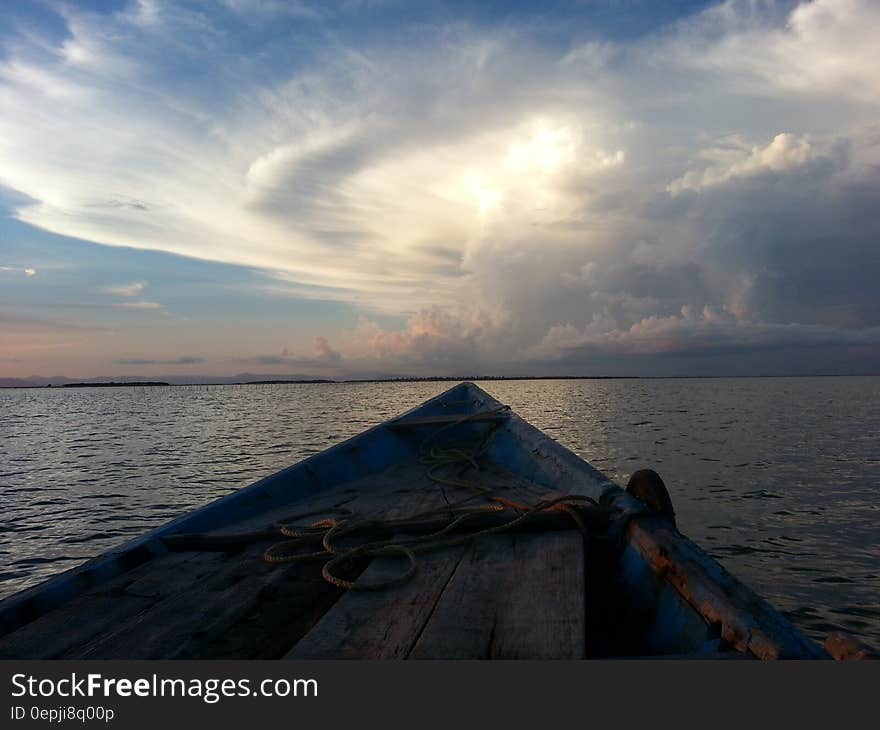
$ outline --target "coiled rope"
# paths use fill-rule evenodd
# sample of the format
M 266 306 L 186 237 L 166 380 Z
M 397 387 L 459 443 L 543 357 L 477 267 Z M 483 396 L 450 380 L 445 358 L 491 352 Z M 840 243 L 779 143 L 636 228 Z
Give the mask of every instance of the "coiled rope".
M 273 564 L 326 560 L 321 570 L 324 580 L 342 589 L 363 591 L 388 589 L 408 582 L 417 572 L 417 554 L 440 550 L 469 543 L 482 536 L 497 534 L 516 529 L 541 512 L 564 511 L 569 515 L 577 528 L 586 534 L 586 526 L 577 511 L 578 507 L 598 507 L 597 501 L 585 496 L 569 495 L 527 504 L 514 501 L 497 494 L 489 487 L 463 477 L 464 472 L 470 468 L 480 471 L 478 460 L 487 450 L 499 422 L 493 423 L 476 445 L 441 448 L 433 444 L 439 434 L 479 417 L 498 415 L 510 407 L 503 407 L 467 415 L 436 430 L 425 439 L 420 448 L 418 462 L 426 467 L 426 475 L 434 484 L 466 490 L 469 495 L 443 507 L 421 512 L 400 520 L 361 518 L 350 510 L 339 507 L 291 515 L 275 527 L 289 539 L 272 545 L 263 553 L 263 560 Z M 388 528 L 444 514 L 450 516 L 450 521 L 439 530 L 404 540 L 395 539 L 367 542 L 351 547 L 339 546 L 336 540 L 376 528 Z M 338 569 L 356 558 L 403 557 L 409 562 L 406 570 L 399 576 L 376 582 L 352 581 L 338 576 Z M 462 534 L 453 534 L 475 516 L 505 511 L 515 513 L 508 522 Z M 326 518 L 305 525 L 297 524 L 299 520 L 335 512 L 339 516 Z M 471 504 L 477 498 L 489 503 L 477 506 Z M 455 475 L 441 474 L 454 468 L 458 471 Z M 307 552 L 299 552 L 304 548 L 312 548 Z

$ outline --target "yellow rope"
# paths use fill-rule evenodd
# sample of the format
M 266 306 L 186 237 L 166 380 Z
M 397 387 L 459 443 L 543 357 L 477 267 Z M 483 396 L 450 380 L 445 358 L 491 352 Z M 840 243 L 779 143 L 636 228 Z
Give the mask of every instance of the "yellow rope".
M 569 495 L 541 501 L 534 504 L 523 504 L 493 493 L 492 489 L 461 477 L 468 468 L 480 469 L 477 461 L 486 451 L 497 424 L 490 427 L 477 445 L 471 450 L 461 446 L 442 449 L 436 446 L 428 448 L 437 435 L 476 417 L 499 413 L 508 408 L 504 406 L 492 411 L 470 414 L 435 431 L 422 444 L 418 461 L 426 467 L 426 476 L 437 484 L 464 489 L 471 492 L 469 496 L 443 507 L 421 512 L 400 520 L 362 519 L 349 510 L 342 508 L 314 511 L 288 517 L 288 521 L 276 525 L 282 534 L 293 539 L 273 544 L 263 554 L 264 561 L 275 564 L 299 562 L 322 559 L 326 560 L 322 570 L 323 579 L 338 587 L 353 590 L 379 590 L 393 587 L 409 581 L 417 571 L 416 554 L 444 549 L 469 543 L 479 537 L 513 530 L 543 511 L 560 510 L 570 515 L 577 528 L 584 532 L 586 528 L 575 507 L 587 505 L 596 506 L 595 500 L 585 496 Z M 403 541 L 374 541 L 347 548 L 337 546 L 334 540 L 373 528 L 389 528 L 443 514 L 451 515 L 452 519 L 438 531 Z M 397 577 L 374 583 L 347 580 L 336 575 L 334 570 L 346 563 L 358 558 L 370 558 L 402 556 L 408 559 L 407 570 Z M 450 535 L 475 515 L 512 510 L 517 514 L 505 523 L 460 535 Z M 342 519 L 326 518 L 304 526 L 290 522 L 335 511 Z M 457 477 L 441 476 L 438 472 L 451 466 L 459 466 Z M 492 504 L 475 507 L 466 505 L 481 497 Z M 319 545 L 324 549 L 300 553 L 300 549 Z

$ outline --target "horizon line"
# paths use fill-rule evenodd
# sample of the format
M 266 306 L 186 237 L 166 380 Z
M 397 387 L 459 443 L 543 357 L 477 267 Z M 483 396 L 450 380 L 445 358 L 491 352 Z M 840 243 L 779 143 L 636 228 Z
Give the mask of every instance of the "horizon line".
M 408 376 L 353 378 L 273 378 L 253 380 L 170 382 L 161 380 L 139 379 L 114 380 L 103 376 L 77 381 L 62 376 L 58 379 L 70 382 L 27 383 L 28 378 L 4 378 L 24 381 L 21 385 L 0 385 L 0 389 L 24 389 L 114 387 L 164 387 L 303 384 L 328 384 L 415 382 L 453 382 L 556 380 L 653 380 L 676 379 L 813 378 L 844 377 L 880 377 L 880 373 L 783 373 L 775 374 L 639 375 L 510 375 L 426 376 Z M 43 376 L 36 376 L 36 379 L 52 380 Z

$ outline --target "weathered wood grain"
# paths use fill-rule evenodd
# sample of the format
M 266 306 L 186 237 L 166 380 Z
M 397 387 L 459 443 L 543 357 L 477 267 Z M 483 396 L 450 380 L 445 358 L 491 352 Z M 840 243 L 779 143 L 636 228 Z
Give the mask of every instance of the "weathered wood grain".
M 300 565 L 295 576 L 283 576 L 262 586 L 251 606 L 237 615 L 233 625 L 224 631 L 222 622 L 215 624 L 197 640 L 176 654 L 179 658 L 210 659 L 277 659 L 284 655 L 292 645 L 310 630 L 342 594 L 342 590 L 328 584 L 320 574 L 320 563 Z
M 176 534 L 162 540 L 171 550 L 223 551 L 245 547 L 254 544 L 287 539 L 277 528 L 245 533 Z M 421 519 L 395 519 L 367 525 L 357 532 L 358 539 L 365 541 L 387 540 L 394 536 L 404 536 L 410 540 L 421 536 L 428 535 L 449 527 L 450 517 L 447 513 L 440 516 Z M 466 519 L 452 527 L 447 534 L 474 533 L 485 530 L 503 527 L 521 516 L 521 512 L 506 508 L 499 511 L 475 512 L 468 515 Z M 518 523 L 511 528 L 511 532 L 565 531 L 579 529 L 570 514 L 558 510 L 533 513 L 527 520 Z M 578 505 L 572 507 L 583 524 L 603 529 L 607 524 L 607 514 L 597 511 L 593 512 Z
M 215 652 L 218 645 L 225 645 L 231 657 L 276 655 L 281 652 L 275 645 L 281 641 L 292 643 L 314 623 L 316 610 L 321 612 L 338 597 L 339 591 L 321 579 L 319 566 L 298 564 L 274 569 L 261 561 L 261 549 L 257 547 L 228 560 L 225 565 L 189 588 L 157 603 L 126 621 L 112 627 L 67 657 L 86 659 L 126 657 L 131 659 L 200 658 Z M 285 620 L 279 622 L 277 612 L 267 621 L 265 614 L 279 597 L 285 600 Z M 253 629 L 253 622 L 260 623 L 261 619 L 269 634 L 245 630 L 250 641 L 239 635 L 241 625 Z
M 474 542 L 456 569 L 408 657 L 417 659 L 583 659 L 585 647 L 585 598 L 583 540 L 580 533 L 503 535 L 484 537 Z
M 402 419 L 390 421 L 387 426 L 392 429 L 400 429 L 420 427 L 442 426 L 454 424 L 460 421 L 467 416 L 467 423 L 488 422 L 493 422 L 505 420 L 509 417 L 507 412 L 494 413 L 491 412 L 477 415 L 459 414 L 453 414 L 436 416 L 418 417 L 407 417 Z
M 393 589 L 378 591 L 351 591 L 342 596 L 306 636 L 286 655 L 286 659 L 346 658 L 370 658 L 375 659 L 402 658 L 408 653 L 462 554 L 465 548 L 458 547 L 420 556 L 416 575 L 408 583 Z M 368 505 L 363 506 L 369 514 L 389 519 L 399 519 L 419 512 L 440 508 L 457 497 L 448 498 L 444 488 L 427 478 L 424 468 L 417 464 L 408 470 L 402 468 L 396 475 L 394 488 L 374 492 Z M 361 576 L 364 582 L 379 582 L 398 576 L 407 566 L 405 560 L 390 558 L 374 559 Z
M 408 655 L 435 606 L 446 584 L 466 549 L 460 546 L 421 556 L 416 575 L 404 585 L 388 590 L 350 592 L 343 596 L 317 624 L 284 658 L 290 659 L 401 659 Z M 375 582 L 391 579 L 406 569 L 406 560 L 383 558 L 374 560 L 361 576 L 364 581 Z
M 94 639 L 129 621 L 164 598 L 186 590 L 203 576 L 216 568 L 223 558 L 211 553 L 182 553 L 167 555 L 136 568 L 90 591 L 67 604 L 0 638 L 0 658 L 56 658 L 68 655 Z
M 152 601 L 139 597 L 120 596 L 111 601 L 102 597 L 84 596 L 69 604 L 39 618 L 23 627 L 4 636 L 0 642 L 0 659 L 54 659 L 78 647 L 148 607 Z
M 410 582 L 393 589 L 375 592 L 352 592 L 345 595 L 285 657 L 291 659 L 352 658 L 387 659 L 420 655 L 476 657 L 491 650 L 493 656 L 583 656 L 584 646 L 584 571 L 582 535 L 578 532 L 565 532 L 560 541 L 543 534 L 481 538 L 476 543 L 484 547 L 457 547 L 418 555 L 418 572 Z M 538 489 L 492 465 L 479 472 L 480 483 L 521 502 L 529 503 L 548 496 L 548 491 Z M 406 567 L 404 560 L 375 559 L 361 577 L 366 583 L 387 580 L 399 575 Z M 489 634 L 501 626 L 493 649 L 482 646 L 455 647 L 456 632 L 466 633 L 473 622 L 479 623 L 479 631 Z M 442 629 L 437 636 L 431 633 L 423 650 L 417 649 L 446 601 L 442 620 L 450 624 L 450 634 Z M 429 509 L 438 503 L 430 492 L 422 492 L 418 509 Z M 463 592 L 447 600 L 446 595 L 455 581 L 460 579 Z M 479 602 L 472 599 L 475 593 L 486 598 L 489 613 L 481 614 Z M 531 626 L 519 636 L 519 616 Z M 535 601 L 536 592 L 547 599 Z M 534 606 L 543 617 L 535 618 Z M 469 555 L 467 569 L 462 559 Z M 526 585 L 516 582 L 525 577 Z

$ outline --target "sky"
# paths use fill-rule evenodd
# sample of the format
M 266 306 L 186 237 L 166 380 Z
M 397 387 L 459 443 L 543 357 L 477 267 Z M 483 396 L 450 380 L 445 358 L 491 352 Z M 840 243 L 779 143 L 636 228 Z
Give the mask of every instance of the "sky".
M 868 0 L 683 2 L 638 0 L 473 3 L 348 0 L 339 3 L 269 0 L 63 2 L 32 0 L 5 5 L 0 33 L 0 376 L 135 377 L 253 374 L 334 377 L 458 375 L 724 375 L 880 373 L 880 3 Z

